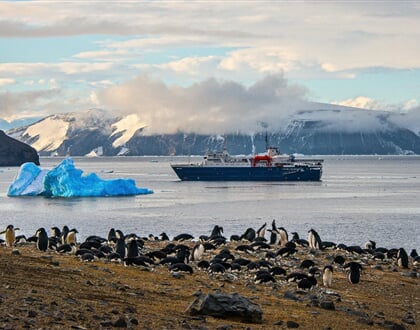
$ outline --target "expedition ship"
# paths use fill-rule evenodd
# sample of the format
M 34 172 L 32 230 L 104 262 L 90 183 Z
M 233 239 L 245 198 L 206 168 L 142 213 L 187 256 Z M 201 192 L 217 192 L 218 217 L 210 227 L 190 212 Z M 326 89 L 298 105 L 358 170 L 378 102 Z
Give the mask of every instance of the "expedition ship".
M 201 163 L 175 164 L 170 165 L 181 181 L 321 181 L 323 159 L 298 158 L 293 155 L 280 154 L 277 147 L 268 147 L 266 153 L 252 156 L 233 156 L 228 153 L 226 149 L 220 152 L 207 153 Z

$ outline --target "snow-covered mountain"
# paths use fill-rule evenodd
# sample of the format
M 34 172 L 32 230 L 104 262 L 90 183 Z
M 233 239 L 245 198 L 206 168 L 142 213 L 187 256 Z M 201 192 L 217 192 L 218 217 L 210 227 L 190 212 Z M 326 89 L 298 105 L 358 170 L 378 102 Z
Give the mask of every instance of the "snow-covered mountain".
M 146 126 L 136 114 L 125 116 L 116 116 L 101 109 L 92 109 L 84 112 L 53 115 L 42 119 L 33 124 L 9 130 L 7 134 L 34 147 L 42 155 L 100 156 L 129 155 L 176 155 L 201 154 L 210 149 L 221 149 L 225 142 L 219 136 L 179 132 L 175 134 L 147 135 Z M 281 131 L 268 133 L 269 143 L 280 147 L 280 151 L 289 153 L 320 154 L 420 154 L 420 144 L 419 129 L 410 118 L 388 112 L 372 111 L 330 105 L 314 104 L 311 110 L 300 111 L 291 116 Z M 234 133 L 225 135 L 229 151 L 233 154 L 247 154 L 264 151 L 266 133 L 262 132 L 257 134 Z

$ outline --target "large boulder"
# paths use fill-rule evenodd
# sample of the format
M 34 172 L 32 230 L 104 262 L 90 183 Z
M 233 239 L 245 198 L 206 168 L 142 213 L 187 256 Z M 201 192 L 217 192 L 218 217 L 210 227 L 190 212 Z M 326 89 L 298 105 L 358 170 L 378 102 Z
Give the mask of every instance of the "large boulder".
M 259 305 L 236 293 L 230 294 L 220 292 L 217 292 L 206 295 L 200 294 L 190 305 L 187 309 L 186 312 L 191 315 L 207 315 L 215 317 L 243 322 L 254 323 L 262 323 L 262 310 Z
M 24 143 L 10 137 L 5 134 L 4 131 L 0 130 L 0 166 L 19 166 L 26 162 L 32 162 L 39 165 L 39 156 L 36 150 L 30 146 Z

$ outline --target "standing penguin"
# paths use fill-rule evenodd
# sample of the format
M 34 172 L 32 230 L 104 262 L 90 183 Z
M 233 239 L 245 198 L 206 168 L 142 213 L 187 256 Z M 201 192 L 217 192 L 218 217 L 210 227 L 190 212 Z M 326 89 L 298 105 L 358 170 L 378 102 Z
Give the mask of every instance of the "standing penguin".
M 319 234 L 313 229 L 310 229 L 308 232 L 308 239 L 309 247 L 312 248 L 316 249 L 320 249 L 322 244 Z
M 333 267 L 330 265 L 326 265 L 323 269 L 323 285 L 326 287 L 331 287 L 332 283 Z
M 46 251 L 48 248 L 49 242 L 48 235 L 45 229 L 43 228 L 39 228 L 36 233 L 35 235 L 37 238 L 37 243 L 36 241 L 37 248 L 41 251 Z
M 14 226 L 10 224 L 10 225 L 7 226 L 5 231 L 0 232 L 0 234 L 5 234 L 5 242 L 7 247 L 11 247 L 15 245 L 16 239 L 15 231 L 20 229 L 18 228 L 14 228 Z
M 397 262 L 399 267 L 408 268 L 408 266 L 409 260 L 408 255 L 404 248 L 400 248 L 397 253 Z
M 288 241 L 288 234 L 285 228 L 281 227 L 278 228 L 280 239 L 280 244 L 282 247 L 286 246 L 286 245 Z
M 275 219 L 273 219 L 272 224 L 272 228 L 267 230 L 271 232 L 270 237 L 270 245 L 278 245 L 280 240 L 280 238 L 278 230 L 275 223 Z
M 360 279 L 360 275 L 361 273 L 362 267 L 359 263 L 355 262 L 351 262 L 345 265 L 344 264 L 344 268 L 349 268 L 347 275 L 348 279 L 350 283 L 355 284 L 359 283 Z
M 73 228 L 73 229 L 69 231 L 67 235 L 65 240 L 66 244 L 75 245 L 77 244 L 76 232 L 77 234 L 78 232 L 77 230 Z
M 127 245 L 127 258 L 133 258 L 138 256 L 139 254 L 139 248 L 138 243 L 136 239 L 129 239 Z
M 257 237 L 261 238 L 265 238 L 266 229 L 267 223 L 264 223 L 257 231 Z
M 203 244 L 200 243 L 195 245 L 192 251 L 192 256 L 191 254 L 192 260 L 192 261 L 196 261 L 200 260 L 205 250 L 205 248 Z
M 69 230 L 69 229 L 67 225 L 64 225 L 61 232 L 61 242 L 62 244 L 66 244 L 67 234 L 68 236 Z

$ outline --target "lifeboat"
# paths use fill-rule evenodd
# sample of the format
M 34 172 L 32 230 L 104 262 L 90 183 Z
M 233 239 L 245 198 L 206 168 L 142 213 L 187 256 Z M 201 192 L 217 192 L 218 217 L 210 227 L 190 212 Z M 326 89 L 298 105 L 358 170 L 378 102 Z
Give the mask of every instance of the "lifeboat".
M 256 167 L 260 162 L 264 162 L 265 163 L 267 167 L 271 167 L 272 157 L 268 155 L 257 155 L 252 158 L 252 167 Z

